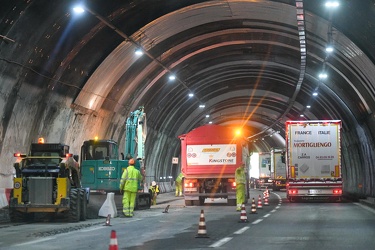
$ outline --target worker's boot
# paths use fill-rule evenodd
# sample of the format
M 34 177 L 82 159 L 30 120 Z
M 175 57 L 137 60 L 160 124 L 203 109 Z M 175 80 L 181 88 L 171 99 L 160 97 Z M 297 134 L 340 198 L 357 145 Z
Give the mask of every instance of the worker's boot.
M 236 211 L 241 211 L 241 204 L 237 204 Z
M 182 192 L 179 192 L 179 196 L 182 196 Z

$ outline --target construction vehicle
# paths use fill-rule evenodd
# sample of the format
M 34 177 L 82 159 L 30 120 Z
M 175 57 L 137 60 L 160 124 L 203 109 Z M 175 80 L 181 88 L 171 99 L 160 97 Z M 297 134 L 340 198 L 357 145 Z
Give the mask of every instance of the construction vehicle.
M 305 201 L 324 200 L 330 200 L 341 201 L 343 183 L 341 173 L 341 120 L 313 120 L 309 121 L 286 121 L 286 143 L 287 149 L 286 153 L 287 173 L 287 197 L 291 202 L 301 200 Z
M 282 189 L 286 189 L 286 176 L 285 155 L 285 149 L 284 151 L 280 149 L 272 149 L 271 152 L 271 169 L 273 169 L 272 176 L 273 176 L 272 181 L 272 187 L 273 191 L 279 191 Z
M 40 138 L 38 143 L 32 143 L 28 154 L 15 153 L 16 161 L 14 164 L 15 172 L 15 177 L 13 181 L 13 188 L 11 192 L 9 206 L 9 214 L 11 222 L 18 222 L 22 221 L 33 220 L 36 213 L 42 213 L 63 214 L 68 221 L 73 222 L 77 222 L 81 220 L 85 220 L 87 216 L 87 206 L 89 199 L 89 189 L 81 187 L 80 173 L 78 161 L 78 155 L 73 156 L 69 151 L 69 146 L 61 143 L 44 143 L 44 139 Z
M 246 144 L 242 136 L 236 136 L 234 128 L 217 125 L 204 125 L 193 130 L 186 134 L 180 135 L 181 145 L 181 170 L 184 175 L 184 193 L 185 205 L 189 206 L 196 205 L 203 205 L 206 198 L 221 198 L 226 199 L 229 205 L 236 205 L 236 194 L 235 171 L 240 165 L 246 162 L 246 155 L 242 146 Z M 246 197 L 249 198 L 249 182 L 247 179 L 246 192 Z M 247 165 L 244 171 L 248 173 Z
M 138 111 L 132 112 L 126 123 L 126 135 L 125 152 L 120 155 L 118 145 L 116 141 L 109 139 L 105 139 L 101 140 L 97 139 L 84 141 L 81 149 L 80 166 L 81 164 L 82 181 L 83 185 L 88 186 L 92 193 L 105 193 L 112 192 L 118 194 L 122 173 L 128 166 L 129 159 L 134 158 L 135 160 L 135 168 L 140 170 L 144 177 L 143 156 L 144 140 L 141 132 L 145 114 L 144 115 L 142 107 Z M 139 183 L 139 186 L 136 201 L 135 209 L 145 209 L 150 208 L 151 202 L 151 195 L 147 192 L 145 192 L 142 183 Z

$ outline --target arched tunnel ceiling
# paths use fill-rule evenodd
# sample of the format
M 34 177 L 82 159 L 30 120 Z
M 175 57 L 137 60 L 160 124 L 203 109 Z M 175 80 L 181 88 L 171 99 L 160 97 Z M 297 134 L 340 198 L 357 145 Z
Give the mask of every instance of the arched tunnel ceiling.
M 284 122 L 289 119 L 342 119 L 344 127 L 356 124 L 369 115 L 374 107 L 374 86 L 375 38 L 372 34 L 375 23 L 374 2 L 369 0 L 354 1 L 342 0 L 339 8 L 333 13 L 325 9 L 323 0 L 303 1 L 307 51 L 306 68 L 300 91 L 293 101 L 292 96 L 296 89 L 301 70 L 301 55 L 297 24 L 296 1 L 287 0 L 269 1 L 262 0 L 174 1 L 156 0 L 112 1 L 86 1 L 87 8 L 97 13 L 96 17 L 87 12 L 80 16 L 73 13 L 72 8 L 76 1 L 40 1 L 9 1 L 1 9 L 2 22 L 0 34 L 15 40 L 18 46 L 26 45 L 28 40 L 37 40 L 33 53 L 29 55 L 29 67 L 38 73 L 38 77 L 51 77 L 49 89 L 74 98 L 73 107 L 96 112 L 103 110 L 113 111 L 126 116 L 140 105 L 144 106 L 148 117 L 148 124 L 175 137 L 209 121 L 218 124 L 245 126 L 254 140 L 266 136 L 267 142 L 256 143 L 258 150 L 268 150 L 273 147 L 283 147 Z M 328 43 L 330 27 L 332 27 L 332 41 L 335 46 L 335 52 L 327 58 L 325 47 Z M 134 55 L 135 41 L 148 53 L 139 58 Z M 329 76 L 328 80 L 322 81 L 317 78 L 324 65 Z M 24 58 L 16 53 L 9 57 L 13 49 L 3 52 L 3 58 Z M 173 83 L 167 79 L 170 73 L 176 74 L 177 78 Z M 110 27 L 97 18 L 104 17 L 114 27 Z M 319 95 L 312 99 L 311 94 L 318 87 Z M 130 39 L 126 39 L 118 34 L 119 30 Z M 24 25 L 25 30 L 12 29 Z M 272 138 L 267 135 L 280 131 Z M 206 108 L 200 109 L 198 104 L 204 104 Z M 194 97 L 189 98 L 188 93 L 194 93 Z M 290 110 L 284 115 L 290 105 Z M 37 31 L 31 27 L 38 27 Z

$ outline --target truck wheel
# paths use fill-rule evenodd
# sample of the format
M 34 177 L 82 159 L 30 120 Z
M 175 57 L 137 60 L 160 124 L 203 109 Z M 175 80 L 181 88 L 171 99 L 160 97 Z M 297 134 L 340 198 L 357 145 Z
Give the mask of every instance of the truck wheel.
M 200 206 L 204 205 L 205 201 L 205 198 L 203 197 L 199 197 L 199 205 L 202 205 Z
M 77 189 L 71 189 L 70 194 L 70 208 L 68 214 L 68 220 L 71 222 L 79 222 L 81 213 L 80 212 L 81 208 L 80 203 L 80 197 L 79 190 Z
M 185 205 L 188 206 L 192 206 L 193 205 L 193 201 L 191 200 L 185 200 Z
M 236 206 L 237 204 L 236 203 L 236 199 L 228 199 L 228 205 L 231 206 Z
M 85 221 L 87 218 L 87 200 L 86 191 L 87 190 L 83 189 L 78 190 L 80 191 L 80 200 L 81 204 L 80 215 L 80 219 L 81 221 Z
M 9 213 L 10 221 L 13 222 L 23 222 L 25 221 L 25 217 L 24 213 L 18 211 L 14 208 L 9 208 Z

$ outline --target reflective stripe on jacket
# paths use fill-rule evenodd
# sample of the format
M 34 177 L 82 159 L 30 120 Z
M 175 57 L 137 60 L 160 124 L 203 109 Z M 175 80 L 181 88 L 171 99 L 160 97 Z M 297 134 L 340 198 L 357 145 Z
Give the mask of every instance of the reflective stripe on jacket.
M 133 166 L 129 166 L 123 171 L 120 183 L 120 190 L 123 190 L 133 192 L 137 192 L 138 190 L 138 181 L 142 181 L 142 176 L 139 170 L 138 170 Z

